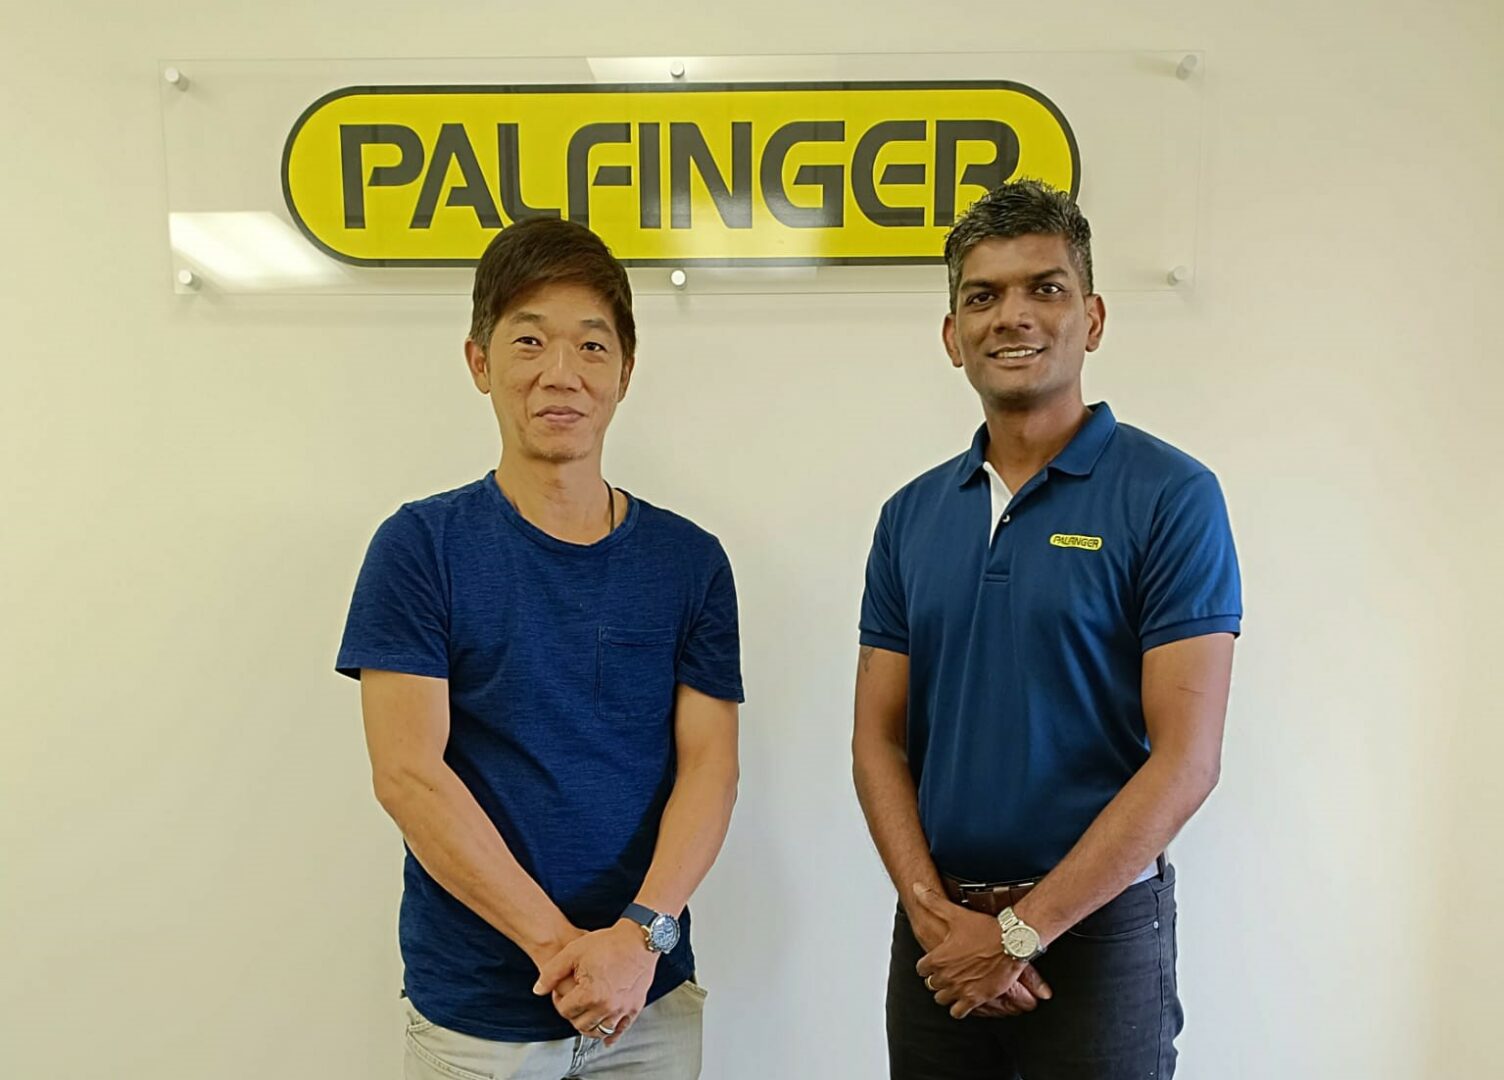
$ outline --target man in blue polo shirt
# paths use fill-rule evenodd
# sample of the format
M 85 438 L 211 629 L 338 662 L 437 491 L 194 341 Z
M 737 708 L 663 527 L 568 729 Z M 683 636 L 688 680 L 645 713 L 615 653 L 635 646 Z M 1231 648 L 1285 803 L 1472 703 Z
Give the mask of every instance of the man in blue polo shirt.
M 1214 475 L 1183 452 L 1118 421 L 1105 403 L 1086 406 L 1080 385 L 1084 356 L 1102 341 L 1106 306 L 1093 291 L 1089 225 L 1069 196 L 1030 180 L 991 191 L 955 224 L 946 241 L 952 307 L 942 323 L 945 348 L 979 395 L 985 420 L 966 451 L 908 483 L 882 509 L 868 563 L 861 619 L 853 746 L 855 782 L 872 835 L 900 895 L 886 1001 L 892 1077 L 1099 1080 L 1172 1077 L 1182 1016 L 1175 981 L 1174 872 L 1163 853 L 1217 782 L 1233 646 L 1242 617 L 1238 568 L 1223 499 Z
M 499 467 L 472 484 L 403 506 L 378 529 L 361 570 L 336 667 L 358 678 L 376 795 L 406 837 L 407 850 L 399 934 L 405 970 L 407 1080 L 614 1078 L 689 1080 L 699 1075 L 703 992 L 695 982 L 686 902 L 714 860 L 726 833 L 737 784 L 737 703 L 742 699 L 736 603 L 730 567 L 718 540 L 686 520 L 608 485 L 600 471 L 604 435 L 634 371 L 635 328 L 626 273 L 595 234 L 566 220 L 536 219 L 506 228 L 490 243 L 476 270 L 472 327 L 465 348 L 471 378 L 490 400 L 503 438 Z

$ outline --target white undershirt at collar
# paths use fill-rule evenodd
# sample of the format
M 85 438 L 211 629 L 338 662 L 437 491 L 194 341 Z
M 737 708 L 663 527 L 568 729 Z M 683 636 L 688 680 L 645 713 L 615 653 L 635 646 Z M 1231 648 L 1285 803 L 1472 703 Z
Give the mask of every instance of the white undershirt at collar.
M 990 525 L 987 535 L 987 541 L 990 545 L 997 532 L 1000 523 L 1005 515 L 1007 506 L 1012 500 L 1013 494 L 989 463 L 984 460 L 983 467 L 989 479 L 991 506 L 991 516 Z

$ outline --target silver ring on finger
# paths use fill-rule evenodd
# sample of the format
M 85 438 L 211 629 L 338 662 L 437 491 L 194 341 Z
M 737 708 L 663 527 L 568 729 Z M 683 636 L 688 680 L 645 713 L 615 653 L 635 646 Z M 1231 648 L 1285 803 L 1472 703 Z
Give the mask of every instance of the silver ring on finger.
M 594 1027 L 595 1030 L 608 1037 L 614 1035 L 616 1030 L 614 1027 L 607 1026 L 604 1021 L 597 1023 Z

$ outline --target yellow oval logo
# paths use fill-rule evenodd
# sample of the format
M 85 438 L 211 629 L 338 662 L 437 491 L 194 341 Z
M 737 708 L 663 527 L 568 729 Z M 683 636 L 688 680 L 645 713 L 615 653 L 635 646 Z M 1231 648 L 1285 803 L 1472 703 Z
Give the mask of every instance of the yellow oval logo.
M 1050 544 L 1059 547 L 1096 551 L 1101 549 L 1103 542 L 1100 537 L 1070 534 L 1055 534 L 1050 537 Z
M 473 265 L 497 230 L 532 215 L 563 216 L 594 228 L 627 265 L 770 265 L 932 263 L 941 261 L 944 235 L 958 213 L 987 190 L 1011 178 L 1028 175 L 1075 194 L 1079 186 L 1079 154 L 1073 133 L 1060 110 L 1037 90 L 1013 82 L 883 83 L 350 88 L 333 92 L 308 107 L 287 137 L 282 164 L 283 194 L 294 221 L 315 245 L 342 261 L 363 265 Z

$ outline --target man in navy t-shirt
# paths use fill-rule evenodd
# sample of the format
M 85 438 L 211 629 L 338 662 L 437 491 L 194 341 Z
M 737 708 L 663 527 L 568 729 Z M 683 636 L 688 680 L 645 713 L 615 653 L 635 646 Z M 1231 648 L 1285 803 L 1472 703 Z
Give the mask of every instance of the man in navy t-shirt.
M 498 468 L 472 484 L 403 506 L 379 527 L 361 569 L 336 667 L 358 679 L 377 799 L 401 828 L 407 847 L 399 935 L 405 970 L 407 1078 L 694 1077 L 699 1073 L 703 992 L 696 983 L 686 904 L 724 842 L 737 784 L 737 703 L 742 700 L 736 601 L 730 566 L 717 539 L 686 520 L 608 485 L 600 469 L 605 432 L 633 374 L 636 335 L 627 276 L 603 243 L 583 226 L 556 219 L 533 219 L 502 230 L 485 251 L 476 272 L 472 326 L 465 347 L 470 376 L 496 412 L 503 448 Z
M 889 1063 L 894 1078 L 985 1076 L 1006 1080 L 1119 1080 L 1172 1077 L 1182 1014 L 1176 990 L 1174 873 L 1163 852 L 1217 781 L 1233 648 L 1241 619 L 1239 573 L 1223 499 L 1214 475 L 1183 452 L 1116 420 L 1107 404 L 1085 405 L 1080 377 L 1085 354 L 1098 348 L 1107 312 L 1092 283 L 1089 225 L 1071 197 L 1034 181 L 1003 184 L 972 207 L 946 238 L 952 307 L 942 323 L 946 351 L 980 396 L 984 420 L 965 452 L 909 482 L 882 509 L 868 562 L 862 613 L 853 748 L 857 788 L 873 837 L 899 893 L 887 995 Z

